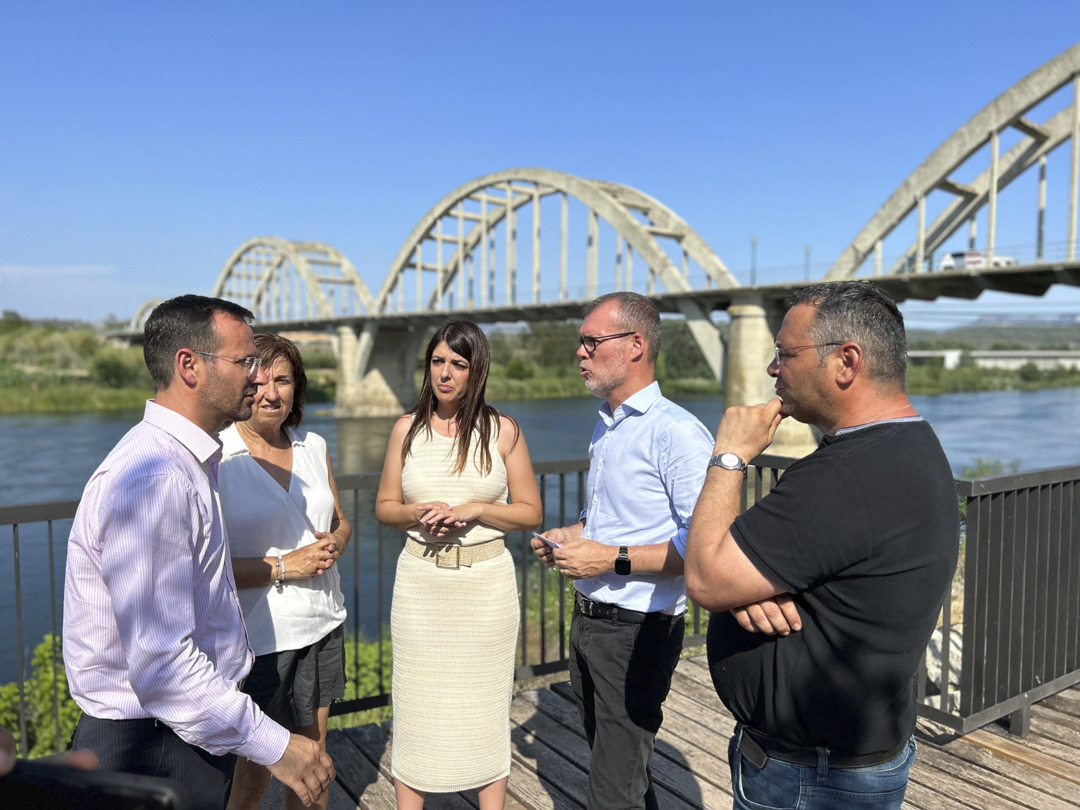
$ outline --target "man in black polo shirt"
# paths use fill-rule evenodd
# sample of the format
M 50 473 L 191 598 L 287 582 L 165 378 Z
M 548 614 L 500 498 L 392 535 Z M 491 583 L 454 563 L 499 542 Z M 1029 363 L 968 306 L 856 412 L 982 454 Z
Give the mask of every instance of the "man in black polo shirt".
M 951 470 L 935 435 L 910 404 L 905 393 L 906 343 L 902 316 L 886 293 L 865 282 L 845 281 L 804 287 L 791 299 L 768 371 L 775 379 L 777 397 L 762 405 L 727 409 L 717 431 L 714 458 L 692 518 L 685 557 L 687 592 L 695 602 L 714 611 L 708 633 L 709 662 L 716 691 L 739 723 L 729 750 L 735 808 L 769 807 L 900 807 L 915 754 L 914 730 L 917 711 L 914 678 L 956 566 L 960 522 Z M 790 466 L 770 493 L 739 516 L 743 462 L 764 451 L 785 416 L 817 426 L 825 436 L 819 449 Z M 800 616 L 802 632 L 773 636 L 760 610 L 737 607 L 782 594 L 792 594 Z

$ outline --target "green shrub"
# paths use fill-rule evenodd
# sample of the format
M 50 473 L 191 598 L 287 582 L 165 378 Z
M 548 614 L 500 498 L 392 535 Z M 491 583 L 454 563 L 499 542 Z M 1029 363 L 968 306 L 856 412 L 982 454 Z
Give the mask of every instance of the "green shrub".
M 509 379 L 520 380 L 531 379 L 534 375 L 533 367 L 525 364 L 519 357 L 512 357 L 506 365 L 505 374 Z
M 32 673 L 25 683 L 26 719 L 27 741 L 21 739 L 18 710 L 19 696 L 17 683 L 11 683 L 0 686 L 0 724 L 8 728 L 17 739 L 19 756 L 37 757 L 56 753 L 66 749 L 82 712 L 70 696 L 63 663 L 60 639 L 47 634 L 36 648 L 32 658 Z M 54 719 L 54 695 L 59 713 L 59 732 Z
M 92 357 L 89 364 L 91 379 L 96 382 L 109 388 L 116 389 L 124 388 L 135 384 L 140 379 L 140 368 L 134 365 L 128 352 L 106 347 Z

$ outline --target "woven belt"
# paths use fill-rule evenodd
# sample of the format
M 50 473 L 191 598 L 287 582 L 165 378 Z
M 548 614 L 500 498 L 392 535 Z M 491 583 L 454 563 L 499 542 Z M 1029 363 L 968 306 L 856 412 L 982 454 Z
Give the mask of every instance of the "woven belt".
M 405 551 L 414 556 L 434 563 L 437 568 L 455 570 L 463 566 L 468 567 L 475 563 L 495 558 L 504 552 L 505 546 L 502 538 L 474 545 L 423 543 L 408 537 L 405 546 Z
M 593 601 L 578 593 L 575 594 L 577 608 L 581 615 L 591 618 L 613 621 L 613 623 L 640 624 L 650 621 L 676 618 L 675 617 L 661 612 L 654 612 L 648 613 L 631 610 L 610 604 Z
M 742 734 L 739 746 L 740 753 L 760 770 L 764 768 L 770 758 L 779 761 L 806 767 L 815 768 L 819 765 L 819 753 L 815 748 L 787 746 L 741 724 Z M 868 767 L 890 761 L 900 754 L 907 745 L 906 741 L 894 750 L 854 756 L 840 756 L 828 753 L 827 763 L 830 769 L 850 769 Z

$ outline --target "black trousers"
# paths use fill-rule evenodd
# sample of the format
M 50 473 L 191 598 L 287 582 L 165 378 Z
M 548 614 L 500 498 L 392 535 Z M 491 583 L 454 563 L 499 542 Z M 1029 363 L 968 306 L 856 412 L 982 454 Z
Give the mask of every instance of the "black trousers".
M 184 742 L 165 724 L 153 719 L 113 720 L 96 718 L 84 713 L 79 720 L 72 742 L 72 749 L 92 749 L 99 757 L 101 769 L 170 778 L 178 782 L 187 794 L 191 810 L 223 810 L 228 802 L 236 755 L 214 756 L 202 749 Z
M 655 739 L 663 718 L 662 710 L 681 651 L 684 632 L 684 617 L 652 616 L 645 623 L 633 624 L 583 616 L 575 606 L 571 630 L 569 667 L 572 686 L 591 752 L 587 806 L 588 810 L 654 810 L 658 807 L 649 767 Z

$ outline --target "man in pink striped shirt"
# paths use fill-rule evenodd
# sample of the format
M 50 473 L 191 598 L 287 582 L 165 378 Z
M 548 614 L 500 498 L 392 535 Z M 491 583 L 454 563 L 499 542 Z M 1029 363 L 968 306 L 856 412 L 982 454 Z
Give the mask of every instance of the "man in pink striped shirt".
M 64 607 L 64 659 L 71 694 L 83 711 L 72 746 L 95 750 L 104 769 L 171 777 L 188 791 L 192 808 L 223 808 L 227 801 L 236 754 L 265 766 L 309 804 L 321 797 L 335 773 L 330 759 L 315 741 L 289 732 L 269 719 L 236 685 L 248 674 L 253 660 L 235 590 L 216 482 L 221 447 L 215 435 L 226 423 L 249 419 L 257 386 L 267 381 L 256 357 L 248 309 L 224 300 L 187 295 L 162 303 L 151 313 L 145 328 L 144 358 L 156 385 L 156 399 L 147 402 L 144 418 L 117 444 L 86 485 L 69 540 Z

